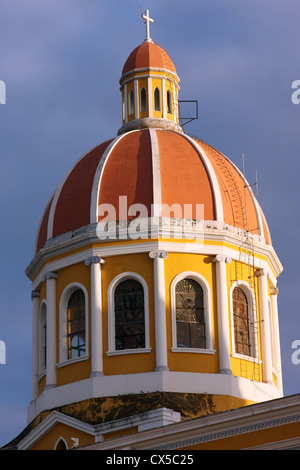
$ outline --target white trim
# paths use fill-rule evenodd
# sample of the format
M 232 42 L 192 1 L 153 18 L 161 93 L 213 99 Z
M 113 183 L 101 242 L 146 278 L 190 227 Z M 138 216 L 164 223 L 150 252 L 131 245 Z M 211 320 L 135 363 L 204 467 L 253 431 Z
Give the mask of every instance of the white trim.
M 70 361 L 75 362 L 88 358 L 89 354 L 89 299 L 88 292 L 85 286 L 78 282 L 73 282 L 65 287 L 65 288 L 61 295 L 59 303 L 59 366 L 70 364 Z M 77 358 L 73 358 L 68 360 L 67 355 L 68 351 L 67 338 L 67 307 L 70 296 L 78 289 L 80 289 L 83 291 L 85 298 L 85 341 L 86 347 L 85 354 Z
M 56 450 L 57 446 L 58 445 L 60 441 L 62 441 L 66 447 L 66 450 L 68 450 L 68 445 L 65 439 L 61 436 L 57 439 L 57 440 L 54 446 L 54 450 Z
M 128 112 L 127 105 L 128 107 L 127 94 L 127 84 L 125 84 L 124 87 L 123 91 L 124 95 L 124 123 L 127 123 L 128 121 Z
M 252 362 L 260 363 L 259 357 L 258 342 L 258 330 L 256 326 L 257 322 L 257 311 L 256 298 L 254 293 L 250 285 L 245 281 L 241 280 L 237 280 L 231 285 L 229 293 L 230 305 L 231 330 L 232 352 L 232 357 L 238 358 Z M 233 292 L 236 287 L 240 288 L 246 296 L 248 304 L 248 315 L 249 323 L 253 322 L 254 325 L 253 330 L 253 336 L 254 342 L 253 346 L 250 347 L 254 349 L 254 356 L 249 356 L 237 353 L 235 349 L 234 319 L 233 314 Z
M 236 249 L 224 247 L 220 245 L 208 245 L 201 243 L 184 243 L 174 242 L 146 241 L 145 243 L 113 244 L 111 246 L 95 247 L 90 248 L 45 264 L 39 272 L 32 284 L 33 291 L 38 288 L 42 281 L 44 274 L 49 271 L 57 271 L 68 266 L 82 262 L 87 258 L 93 256 L 99 256 L 104 257 L 128 254 L 143 253 L 161 249 L 173 253 L 187 253 L 207 255 L 225 254 L 235 260 L 239 261 L 240 252 Z M 267 250 L 257 248 L 256 253 L 270 258 L 271 264 L 277 272 L 280 269 L 279 262 L 273 249 Z M 255 256 L 254 261 L 255 267 L 260 268 L 270 268 L 268 262 Z M 217 240 L 231 243 L 236 242 L 228 237 L 225 232 L 224 237 Z M 270 278 L 273 284 L 276 285 L 276 279 L 271 271 Z M 41 263 L 36 267 L 41 268 Z M 203 236 L 206 240 L 206 235 Z
M 203 393 L 216 395 L 216 389 L 219 395 L 226 395 L 256 402 L 261 402 L 281 397 L 282 395 L 278 388 L 270 384 L 255 381 L 245 378 L 232 375 L 207 373 L 182 372 L 164 371 L 153 372 L 99 376 L 93 377 L 43 391 L 36 400 L 31 403 L 28 409 L 28 423 L 32 421 L 42 411 L 89 399 L 96 397 L 100 398 L 125 394 L 161 392 L 192 393 Z
M 148 286 L 145 280 L 139 274 L 132 272 L 125 272 L 116 276 L 111 282 L 108 288 L 107 296 L 108 304 L 108 348 L 107 355 L 122 354 L 131 354 L 134 352 L 138 353 L 143 352 L 150 352 L 149 327 L 149 299 Z M 115 314 L 114 295 L 116 287 L 122 282 L 128 279 L 133 279 L 137 281 L 142 285 L 144 292 L 144 315 L 145 337 L 145 348 L 138 348 L 135 350 L 131 349 L 117 350 L 115 348 Z
M 162 76 L 167 76 L 167 79 L 174 81 L 179 88 L 178 82 L 179 84 L 180 80 L 177 74 L 167 69 L 164 69 L 156 67 L 142 67 L 144 68 L 140 68 L 134 69 L 125 73 L 121 78 L 119 82 L 123 87 L 125 77 L 131 77 L 126 79 L 127 82 L 132 80 L 134 75 L 137 73 L 145 72 L 145 75 L 142 75 L 138 77 L 140 78 L 149 77 L 149 72 L 161 73 L 165 74 Z M 151 77 L 155 77 L 155 75 L 151 73 Z M 132 75 L 132 77 L 129 76 Z
M 148 92 L 148 115 L 149 117 L 153 117 L 153 99 L 152 94 L 153 96 L 152 87 L 152 78 L 150 77 L 147 78 Z
M 220 222 L 224 220 L 223 211 L 223 206 L 221 194 L 219 184 L 217 179 L 216 174 L 210 161 L 205 152 L 198 142 L 193 139 L 185 134 L 183 135 L 193 146 L 199 155 L 206 169 L 208 177 L 209 178 L 214 199 L 214 205 L 216 220 Z
M 164 78 L 162 78 L 162 101 L 163 119 L 167 118 L 166 117 L 167 111 L 167 107 L 166 90 L 166 79 Z
M 90 223 L 98 223 L 98 203 L 100 186 L 104 169 L 109 156 L 115 146 L 119 141 L 119 140 L 123 138 L 125 134 L 124 134 L 115 138 L 109 145 L 103 154 L 99 162 L 95 173 L 91 192 L 90 215 Z
M 160 163 L 160 159 L 158 143 L 157 134 L 155 129 L 149 129 L 150 139 L 151 143 L 152 165 L 152 170 L 153 192 L 153 197 L 154 213 L 150 214 L 155 218 L 161 216 L 161 186 Z
M 211 294 L 210 286 L 205 278 L 200 274 L 196 272 L 192 271 L 186 271 L 177 275 L 173 280 L 170 287 L 171 291 L 171 305 L 172 327 L 172 351 L 181 352 L 196 352 L 213 353 L 212 322 Z M 206 333 L 206 348 L 181 348 L 177 347 L 177 339 L 176 316 L 176 300 L 175 291 L 177 283 L 186 278 L 194 279 L 201 287 L 203 291 L 204 301 L 205 335 Z

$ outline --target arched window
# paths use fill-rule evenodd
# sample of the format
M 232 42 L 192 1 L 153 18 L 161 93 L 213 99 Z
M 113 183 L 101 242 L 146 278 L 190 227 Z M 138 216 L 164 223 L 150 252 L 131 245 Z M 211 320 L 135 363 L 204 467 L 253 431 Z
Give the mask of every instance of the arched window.
M 249 299 L 244 291 L 241 287 L 234 287 L 232 294 L 233 322 L 234 330 L 234 337 L 235 353 L 251 357 L 255 355 L 254 345 L 255 341 L 254 336 L 254 323 L 251 317 L 251 309 L 249 303 Z
M 204 308 L 204 297 L 202 288 L 198 282 L 193 279 L 185 278 L 178 282 L 175 287 L 176 305 L 176 321 L 177 343 L 177 348 L 206 348 L 206 334 Z
M 167 111 L 170 115 L 172 112 L 172 98 L 170 90 L 168 90 L 167 93 Z
M 134 94 L 132 90 L 130 90 L 129 95 L 129 115 L 135 114 L 134 113 Z
M 155 111 L 160 111 L 161 109 L 160 91 L 158 87 L 156 87 L 154 91 L 154 107 Z
M 144 301 L 144 289 L 140 282 L 134 279 L 127 279 L 118 284 L 115 290 L 114 297 L 115 332 L 115 350 L 145 348 L 145 324 Z
M 86 351 L 85 312 L 85 297 L 84 292 L 80 289 L 76 289 L 72 294 L 69 299 L 67 309 L 67 337 L 68 359 L 78 358 L 85 355 Z
M 40 308 L 39 331 L 39 374 L 43 373 L 46 369 L 47 361 L 46 362 L 47 352 L 47 316 L 46 305 L 45 301 L 43 301 Z
M 59 438 L 56 443 L 54 447 L 54 450 L 68 450 L 68 447 L 66 442 L 65 439 L 61 438 Z
M 147 93 L 145 88 L 143 87 L 140 92 L 140 111 L 143 112 L 147 111 Z

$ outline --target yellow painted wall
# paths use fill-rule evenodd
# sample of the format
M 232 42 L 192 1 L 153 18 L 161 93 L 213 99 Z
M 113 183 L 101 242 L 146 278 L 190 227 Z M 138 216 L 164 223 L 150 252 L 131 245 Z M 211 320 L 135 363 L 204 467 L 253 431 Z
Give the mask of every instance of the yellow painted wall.
M 162 80 L 160 79 L 153 78 L 152 81 L 152 85 L 153 113 L 153 117 L 158 118 L 162 118 L 163 116 L 163 108 L 162 103 L 163 105 L 162 94 Z M 156 88 L 158 88 L 160 92 L 160 110 L 158 111 L 155 110 L 155 102 L 154 93 Z
M 103 321 L 103 347 L 104 355 L 103 359 L 104 373 L 107 375 L 155 371 L 155 336 L 154 313 L 153 260 L 150 259 L 148 253 L 143 254 L 134 254 L 111 257 L 102 267 Z M 147 283 L 149 292 L 149 312 L 150 334 L 150 346 L 152 349 L 151 353 L 139 353 L 111 356 L 107 356 L 106 353 L 108 350 L 108 324 L 107 313 L 108 309 L 107 294 L 110 282 L 118 275 L 127 272 L 133 272 L 142 276 Z
M 204 373 L 217 373 L 218 369 L 218 358 L 217 354 L 205 354 L 181 352 L 172 352 L 171 349 L 173 347 L 172 334 L 172 321 L 171 298 L 171 285 L 174 279 L 177 275 L 187 271 L 192 271 L 200 274 L 206 279 L 210 286 L 213 286 L 214 272 L 214 265 L 211 261 L 211 258 L 205 255 L 201 255 L 177 253 L 169 253 L 165 261 L 166 297 L 167 335 L 168 361 L 170 370 L 175 371 L 206 372 Z M 213 337 L 213 347 L 217 348 L 217 342 L 216 299 L 215 292 L 211 288 L 212 327 Z
M 104 373 L 108 375 L 155 371 L 155 326 L 154 303 L 153 262 L 147 253 L 133 254 L 108 257 L 101 269 L 102 275 L 103 325 L 103 357 Z M 219 369 L 218 346 L 216 279 L 215 264 L 210 261 L 212 257 L 204 255 L 185 253 L 175 253 L 169 252 L 165 265 L 167 341 L 168 364 L 171 371 L 182 371 L 212 373 L 217 373 Z M 150 353 L 123 354 L 112 356 L 107 356 L 108 346 L 108 310 L 107 294 L 109 285 L 113 278 L 120 274 L 128 271 L 137 273 L 143 277 L 148 285 L 149 295 Z M 171 300 L 171 285 L 174 278 L 179 274 L 186 271 L 194 271 L 203 276 L 211 287 L 211 304 L 213 347 L 216 351 L 215 354 L 209 354 L 178 352 L 172 352 L 172 323 Z M 65 287 L 74 282 L 82 283 L 90 294 L 90 267 L 81 262 L 58 271 L 56 306 L 57 304 L 56 331 L 59 340 L 59 301 Z M 90 377 L 91 367 L 90 359 L 62 366 L 57 368 L 57 385 L 62 385 Z M 231 357 L 231 367 L 234 375 L 243 377 L 258 381 L 262 381 L 262 367 L 260 363 L 247 358 Z M 249 282 L 249 265 L 233 262 L 226 264 L 227 274 L 227 287 L 229 292 L 232 285 L 238 278 Z M 257 311 L 259 360 L 261 360 L 261 331 L 259 305 L 259 295 L 256 277 L 254 289 L 257 299 Z M 46 286 L 44 282 L 41 286 L 41 300 L 46 297 Z M 40 381 L 40 390 L 42 393 L 45 383 L 45 376 Z M 89 293 L 89 332 L 91 332 L 90 312 L 91 306 Z M 231 327 L 230 302 L 228 295 L 229 324 Z M 59 343 L 57 339 L 57 362 L 59 361 Z M 232 354 L 232 332 L 230 327 L 230 345 Z M 89 354 L 91 351 L 91 334 L 89 334 Z

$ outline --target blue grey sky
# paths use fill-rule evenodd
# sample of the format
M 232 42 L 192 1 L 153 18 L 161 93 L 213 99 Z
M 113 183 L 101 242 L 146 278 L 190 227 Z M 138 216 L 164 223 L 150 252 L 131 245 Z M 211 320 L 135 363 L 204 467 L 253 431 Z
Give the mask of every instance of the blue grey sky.
M 6 364 L 0 364 L 0 445 L 4 445 L 26 427 L 27 407 L 31 398 L 31 285 L 24 272 L 32 258 L 35 236 L 41 215 L 49 198 L 68 170 L 78 158 L 99 143 L 115 136 L 121 125 L 121 99 L 119 84 L 123 64 L 132 50 L 145 39 L 145 29 L 140 12 L 149 9 L 154 22 L 151 26 L 151 37 L 168 51 L 181 80 L 180 99 L 199 101 L 199 119 L 187 125 L 185 130 L 203 139 L 225 154 L 240 168 L 245 154 L 247 180 L 252 184 L 258 171 L 259 191 L 258 198 L 268 221 L 274 246 L 284 269 L 278 281 L 282 364 L 285 395 L 300 393 L 300 366 L 292 362 L 292 342 L 300 339 L 300 317 L 298 295 L 300 286 L 299 253 L 299 195 L 300 105 L 292 104 L 292 81 L 299 80 L 300 4 L 297 0 L 0 0 L 0 79 L 6 83 L 6 104 L 0 104 L 1 268 L 0 340 L 6 343 Z

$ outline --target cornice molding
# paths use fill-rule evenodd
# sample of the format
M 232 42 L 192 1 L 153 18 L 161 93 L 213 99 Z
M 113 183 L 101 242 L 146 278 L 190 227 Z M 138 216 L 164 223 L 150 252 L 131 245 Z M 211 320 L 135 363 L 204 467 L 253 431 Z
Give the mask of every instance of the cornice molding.
M 235 260 L 248 263 L 247 254 L 243 254 L 238 250 L 245 249 L 244 239 L 250 235 L 242 230 L 224 223 L 215 221 L 207 221 L 203 222 L 198 244 L 189 236 L 193 234 L 193 226 L 187 235 L 186 244 L 178 241 L 177 230 L 182 226 L 183 220 L 161 218 L 156 234 L 156 239 L 151 238 L 151 224 L 149 232 L 141 234 L 142 239 L 137 243 L 129 238 L 125 240 L 100 240 L 97 236 L 97 222 L 48 240 L 35 256 L 24 272 L 32 281 L 42 268 L 44 274 L 50 270 L 54 271 L 65 266 L 63 259 L 49 264 L 46 270 L 48 260 L 55 256 L 64 255 L 68 266 L 70 256 L 67 254 L 74 250 L 83 250 L 73 256 L 72 264 L 82 261 L 82 255 L 86 258 L 93 256 L 110 256 L 150 251 L 157 249 L 164 249 L 170 252 L 202 253 L 211 255 L 224 254 Z M 267 258 L 274 272 L 276 277 L 282 272 L 283 268 L 273 247 L 265 243 L 262 237 L 251 234 L 251 243 L 255 254 Z M 203 244 L 203 241 L 233 244 L 236 248 L 219 247 L 222 252 L 216 253 L 216 245 Z M 257 268 L 268 268 L 262 260 L 254 256 Z M 168 235 L 169 241 L 162 242 L 157 239 L 164 238 Z M 49 267 L 57 264 L 58 268 Z M 98 245 L 92 248 L 89 245 Z

